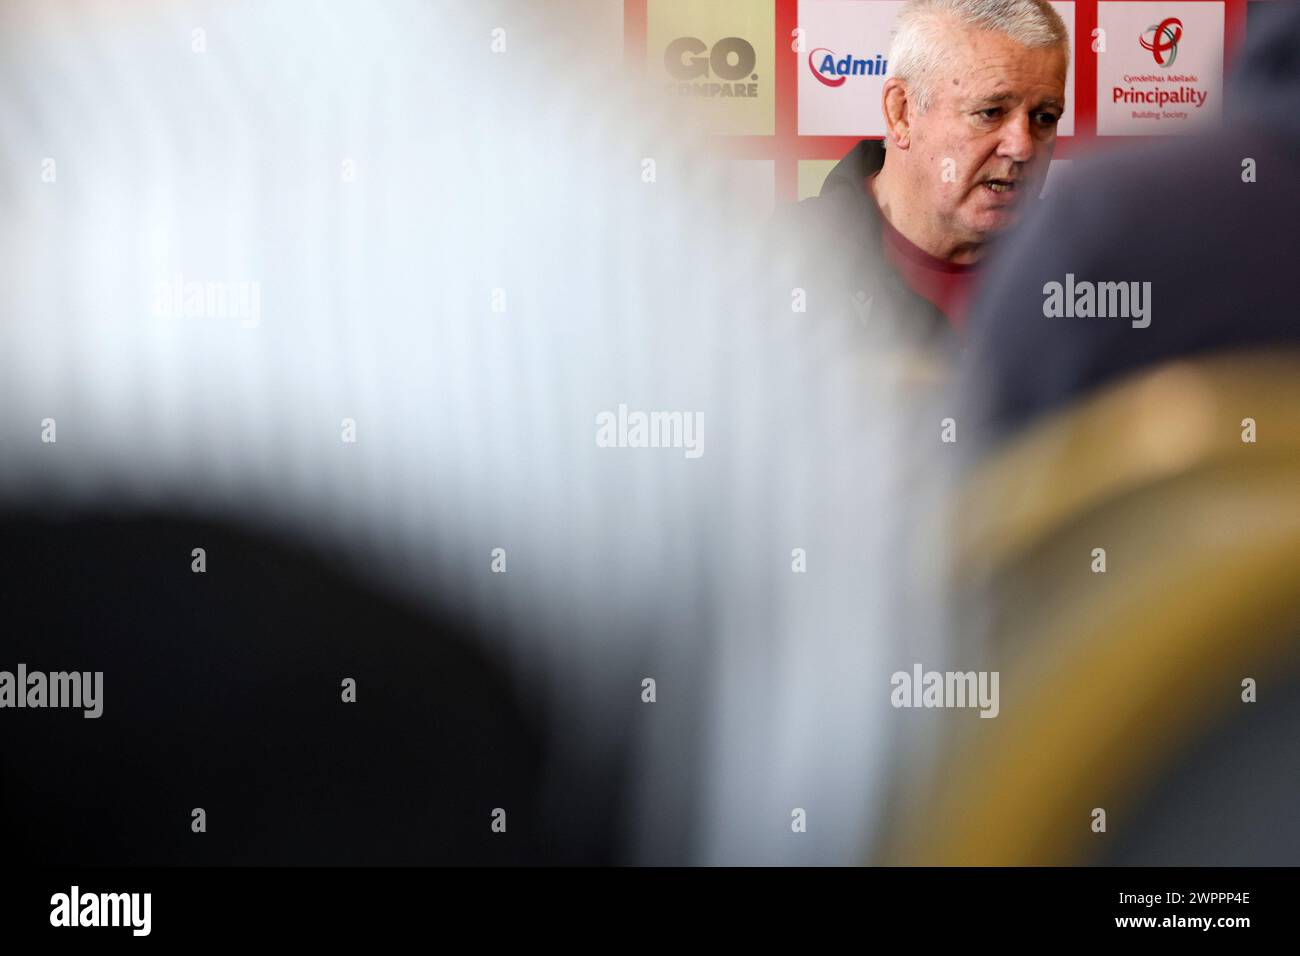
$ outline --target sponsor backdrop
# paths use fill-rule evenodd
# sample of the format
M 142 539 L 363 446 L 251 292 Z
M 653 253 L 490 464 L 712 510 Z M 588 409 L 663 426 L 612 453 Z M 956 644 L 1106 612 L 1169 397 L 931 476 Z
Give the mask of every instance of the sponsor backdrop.
M 624 0 L 625 52 L 631 69 L 642 73 L 681 109 L 683 120 L 714 134 L 718 158 L 739 163 L 754 191 L 749 209 L 761 213 L 780 203 L 816 194 L 829 170 L 860 139 L 884 134 L 879 104 L 883 84 L 889 73 L 888 55 L 893 22 L 903 0 Z M 1059 0 L 1053 4 L 1071 31 L 1072 60 L 1054 168 L 1113 137 L 1153 137 L 1183 134 L 1218 121 L 1223 114 L 1223 72 L 1245 31 L 1247 0 Z

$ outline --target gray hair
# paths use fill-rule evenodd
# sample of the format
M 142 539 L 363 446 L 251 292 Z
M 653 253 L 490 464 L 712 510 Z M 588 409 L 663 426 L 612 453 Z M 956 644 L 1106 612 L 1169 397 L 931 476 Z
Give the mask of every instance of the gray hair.
M 1032 49 L 1064 45 L 1069 56 L 1069 40 L 1066 25 L 1047 0 L 909 0 L 899 13 L 889 55 L 890 72 L 893 76 L 907 83 L 909 98 L 921 113 L 927 109 L 933 96 L 933 76 L 950 55 L 941 37 L 945 22 L 953 22 L 964 27 L 999 32 Z

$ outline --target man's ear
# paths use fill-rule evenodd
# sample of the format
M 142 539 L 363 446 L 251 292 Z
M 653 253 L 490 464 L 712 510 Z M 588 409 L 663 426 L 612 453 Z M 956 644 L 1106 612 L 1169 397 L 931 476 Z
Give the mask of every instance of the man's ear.
M 885 119 L 887 134 L 894 145 L 901 149 L 907 149 L 910 144 L 910 121 L 909 109 L 910 103 L 906 87 L 902 81 L 891 76 L 885 83 L 882 93 L 882 111 Z

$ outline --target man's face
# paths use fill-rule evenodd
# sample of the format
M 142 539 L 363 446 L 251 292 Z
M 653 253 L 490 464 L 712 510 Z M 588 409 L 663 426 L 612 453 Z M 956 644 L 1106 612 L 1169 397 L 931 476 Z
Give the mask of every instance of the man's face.
M 947 47 L 951 55 L 936 77 L 932 97 L 925 113 L 912 115 L 910 148 L 915 151 L 916 188 L 928 191 L 933 202 L 932 225 L 958 242 L 978 242 L 1014 223 L 1017 207 L 1040 193 L 1054 146 L 1057 122 L 1064 108 L 1067 55 L 1064 47 L 1030 49 L 1001 33 L 950 28 Z

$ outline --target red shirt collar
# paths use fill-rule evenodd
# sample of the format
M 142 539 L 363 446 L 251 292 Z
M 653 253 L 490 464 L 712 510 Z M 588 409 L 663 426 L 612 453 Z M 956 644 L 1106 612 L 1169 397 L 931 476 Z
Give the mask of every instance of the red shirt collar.
M 955 264 L 934 256 L 914 244 L 891 224 L 877 203 L 881 228 L 882 247 L 887 261 L 892 265 L 907 286 L 918 295 L 935 305 L 958 333 L 964 332 L 966 315 L 975 287 L 980 268 L 979 264 Z M 864 181 L 864 187 L 872 202 L 876 202 L 869 175 Z

